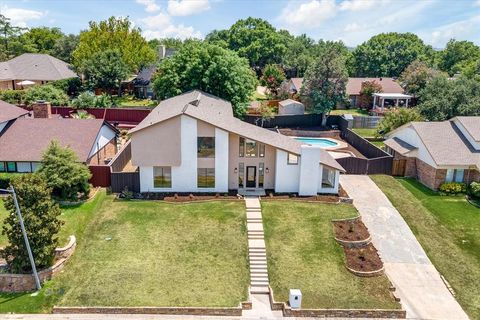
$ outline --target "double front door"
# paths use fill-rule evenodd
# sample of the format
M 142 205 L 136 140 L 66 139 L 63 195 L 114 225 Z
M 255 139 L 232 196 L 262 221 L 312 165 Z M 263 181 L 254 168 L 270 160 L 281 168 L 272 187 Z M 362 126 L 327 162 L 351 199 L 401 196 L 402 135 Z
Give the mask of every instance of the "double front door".
M 256 188 L 256 166 L 247 166 L 246 169 L 246 188 Z

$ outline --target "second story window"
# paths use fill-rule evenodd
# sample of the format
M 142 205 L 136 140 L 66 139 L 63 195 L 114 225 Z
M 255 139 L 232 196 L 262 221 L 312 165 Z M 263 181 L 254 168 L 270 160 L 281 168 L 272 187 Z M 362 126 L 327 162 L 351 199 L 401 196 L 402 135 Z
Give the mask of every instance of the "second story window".
M 197 157 L 200 158 L 214 158 L 215 156 L 215 137 L 198 137 L 197 140 Z
M 287 162 L 288 165 L 298 165 L 298 156 L 294 154 L 290 153 L 288 153 Z
M 245 153 L 246 157 L 257 157 L 258 155 L 258 147 L 257 142 L 252 140 L 246 139 L 245 142 Z

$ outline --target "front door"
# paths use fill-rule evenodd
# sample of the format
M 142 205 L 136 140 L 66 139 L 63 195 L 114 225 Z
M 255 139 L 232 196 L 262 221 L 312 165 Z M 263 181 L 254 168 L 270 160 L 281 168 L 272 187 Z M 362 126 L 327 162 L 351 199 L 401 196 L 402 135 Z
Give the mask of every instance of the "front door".
M 255 188 L 256 186 L 256 166 L 247 166 L 246 176 L 246 187 L 249 188 Z

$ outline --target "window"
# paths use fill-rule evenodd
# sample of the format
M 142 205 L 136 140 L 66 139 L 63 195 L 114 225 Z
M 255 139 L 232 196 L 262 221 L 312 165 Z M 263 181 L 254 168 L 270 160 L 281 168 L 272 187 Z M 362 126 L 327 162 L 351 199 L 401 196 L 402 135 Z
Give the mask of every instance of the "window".
M 244 186 L 244 163 L 239 163 L 238 174 L 238 186 L 239 188 L 243 188 Z
M 447 169 L 446 178 L 445 177 L 445 182 L 463 182 L 464 176 L 464 169 Z
M 245 139 L 241 137 L 239 139 L 239 157 L 244 157 L 245 147 Z
M 5 172 L 6 170 L 5 163 L 4 162 L 0 162 L 0 172 Z
M 287 164 L 290 165 L 297 165 L 298 163 L 298 156 L 294 154 L 289 153 L 287 159 Z
M 264 163 L 259 163 L 258 172 L 259 170 L 258 186 L 259 188 L 263 188 L 264 186 Z
M 157 188 L 171 188 L 172 186 L 171 171 L 171 167 L 154 167 L 154 187 Z
M 333 170 L 324 166 L 322 172 L 322 188 L 334 188 L 335 186 L 335 178 L 336 174 L 335 170 Z
M 215 186 L 215 169 L 213 168 L 198 168 L 197 175 L 197 184 L 198 188 L 214 188 Z
M 265 157 L 265 144 L 261 144 L 260 142 L 259 147 L 259 156 L 261 157 Z
M 16 162 L 7 162 L 7 171 L 10 172 L 16 172 L 17 170 L 16 166 Z
M 198 137 L 197 140 L 197 154 L 198 158 L 214 158 L 215 156 L 215 137 Z
M 258 149 L 257 142 L 252 140 L 246 139 L 245 142 L 245 153 L 246 157 L 257 157 L 258 151 Z

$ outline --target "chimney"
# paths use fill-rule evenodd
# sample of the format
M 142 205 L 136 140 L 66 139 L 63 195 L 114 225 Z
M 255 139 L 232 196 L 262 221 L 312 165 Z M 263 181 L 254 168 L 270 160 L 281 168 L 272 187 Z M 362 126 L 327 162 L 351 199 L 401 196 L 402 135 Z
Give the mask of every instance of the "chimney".
M 52 113 L 51 110 L 51 105 L 50 103 L 43 100 L 38 100 L 37 102 L 33 104 L 33 117 L 36 118 L 51 118 Z

